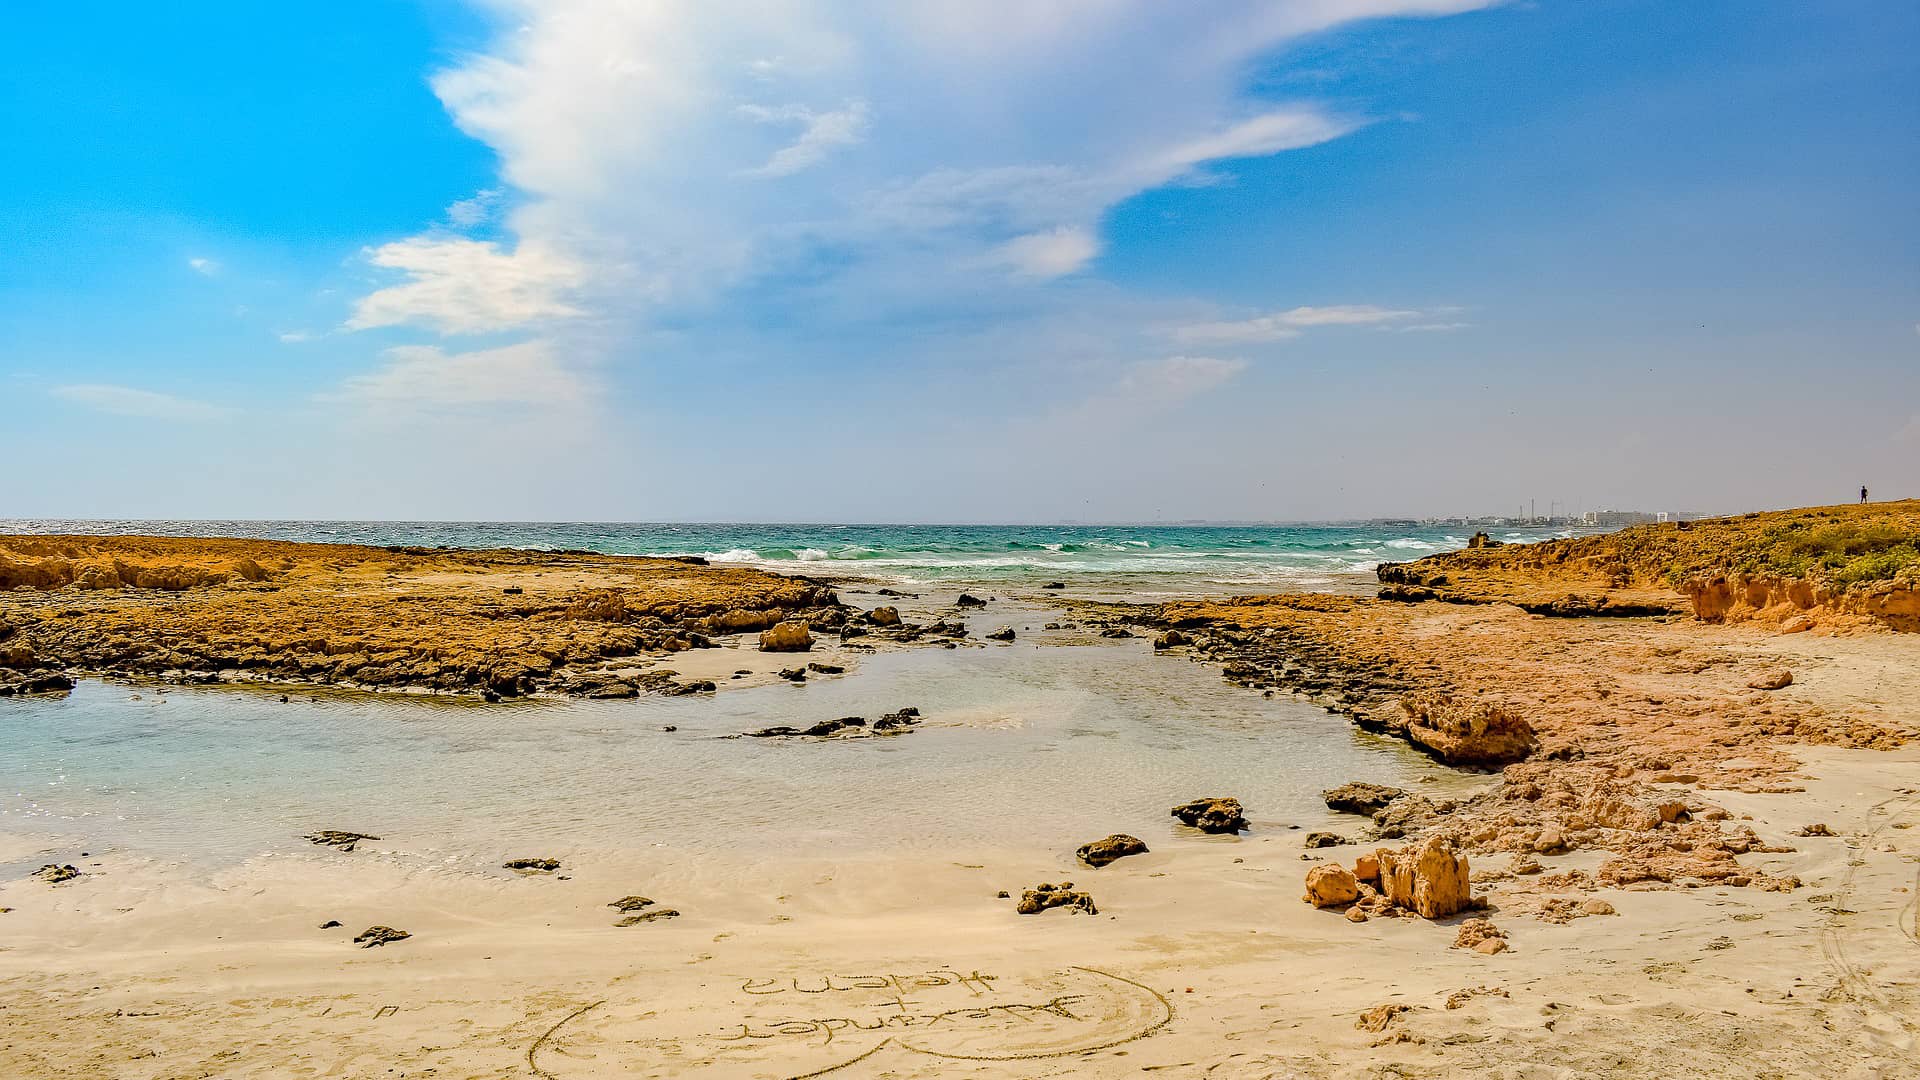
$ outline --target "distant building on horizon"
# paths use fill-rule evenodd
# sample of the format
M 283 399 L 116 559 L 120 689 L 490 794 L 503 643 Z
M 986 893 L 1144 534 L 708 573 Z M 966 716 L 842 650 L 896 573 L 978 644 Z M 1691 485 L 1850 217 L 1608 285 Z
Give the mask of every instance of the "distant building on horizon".
M 1694 511 L 1664 511 L 1656 512 L 1613 510 L 1586 511 L 1581 520 L 1581 524 L 1590 527 L 1617 527 L 1641 524 L 1697 520 L 1704 515 Z

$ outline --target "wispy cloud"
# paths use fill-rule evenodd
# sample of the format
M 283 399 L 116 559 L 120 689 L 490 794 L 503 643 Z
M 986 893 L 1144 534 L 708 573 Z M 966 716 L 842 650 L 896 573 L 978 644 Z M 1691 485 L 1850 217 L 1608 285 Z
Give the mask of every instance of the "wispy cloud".
M 214 419 L 228 414 L 229 410 L 206 402 L 138 388 L 108 384 L 71 384 L 52 387 L 50 393 L 55 397 L 98 411 L 115 415 L 183 421 L 197 421 Z
M 368 254 L 373 265 L 405 273 L 405 281 L 362 297 L 346 325 L 353 330 L 408 324 L 424 325 L 445 334 L 481 333 L 516 328 L 535 322 L 579 315 L 582 311 L 563 298 L 584 282 L 583 267 L 550 249 L 524 243 L 511 252 L 492 242 L 449 236 L 426 235 L 384 245 Z
M 1065 226 L 1017 237 L 1003 245 L 994 254 L 995 260 L 1011 268 L 1016 275 L 1029 278 L 1050 279 L 1076 272 L 1091 262 L 1100 252 L 1100 243 L 1094 234 L 1087 228 Z
M 317 336 L 314 332 L 302 329 L 280 332 L 276 337 L 281 343 L 294 344 L 309 342 Z
M 1143 362 L 1128 368 L 1114 390 L 1119 396 L 1163 402 L 1179 401 L 1214 389 L 1240 375 L 1248 366 L 1244 360 L 1178 355 L 1155 361 Z
M 1350 327 L 1363 326 L 1398 330 L 1437 331 L 1463 328 L 1467 324 L 1454 322 L 1412 321 L 1431 317 L 1432 312 L 1410 309 L 1399 309 L 1368 305 L 1304 306 L 1239 320 L 1196 323 L 1174 328 L 1173 333 L 1179 340 L 1204 343 L 1254 343 L 1278 341 L 1297 337 L 1306 330 L 1324 327 Z
M 744 105 L 737 108 L 740 115 L 761 124 L 796 123 L 802 125 L 801 133 L 792 143 L 775 151 L 762 166 L 742 171 L 742 175 L 764 177 L 785 177 L 814 166 L 823 161 L 834 148 L 856 144 L 864 139 L 870 120 L 869 108 L 864 101 L 853 101 L 841 110 L 818 112 L 796 104 L 772 108 L 756 105 Z
M 498 211 L 506 193 L 501 188 L 488 188 L 477 192 L 471 197 L 456 201 L 448 206 L 446 216 L 449 223 L 456 228 L 469 229 L 488 223 Z
M 507 406 L 529 409 L 578 410 L 587 404 L 590 390 L 583 376 L 561 364 L 551 343 L 539 339 L 493 349 L 451 353 L 434 346 L 400 346 L 384 351 L 385 364 L 380 370 L 348 379 L 338 393 L 326 396 L 326 400 L 359 404 L 381 412 L 425 412 Z
M 187 265 L 196 272 L 204 276 L 213 276 L 219 273 L 221 266 L 217 261 L 210 258 L 196 256 L 187 259 Z

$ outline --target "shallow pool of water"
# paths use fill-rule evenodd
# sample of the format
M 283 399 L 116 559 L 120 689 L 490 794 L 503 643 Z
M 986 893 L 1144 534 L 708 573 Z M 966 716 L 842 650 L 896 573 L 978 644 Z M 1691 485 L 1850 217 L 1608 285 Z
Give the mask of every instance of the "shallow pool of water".
M 0 830 L 190 862 L 213 863 L 309 849 L 299 835 L 321 827 L 376 832 L 391 845 L 485 865 L 503 850 L 557 854 L 588 849 L 819 853 L 1073 845 L 1118 830 L 1152 840 L 1172 828 L 1167 807 L 1198 795 L 1237 795 L 1258 827 L 1324 820 L 1320 790 L 1354 778 L 1448 789 L 1461 781 L 1398 743 L 1360 733 L 1341 718 L 1287 696 L 1270 699 L 1223 682 L 1215 668 L 1153 653 L 1139 640 L 1083 646 L 921 649 L 868 656 L 852 676 L 678 698 L 488 705 L 369 695 L 279 695 L 235 688 L 161 688 L 88 680 L 65 698 L 0 700 Z M 920 708 L 926 723 L 909 735 L 825 741 L 724 737 L 751 729 L 857 714 L 872 718 L 907 704 Z

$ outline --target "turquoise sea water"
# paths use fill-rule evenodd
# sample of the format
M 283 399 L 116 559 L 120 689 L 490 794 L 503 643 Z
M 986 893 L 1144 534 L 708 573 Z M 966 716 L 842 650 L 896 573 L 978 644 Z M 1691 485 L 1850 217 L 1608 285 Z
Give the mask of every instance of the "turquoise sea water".
M 1070 579 L 1076 591 L 1146 595 L 1228 594 L 1259 589 L 1341 589 L 1366 587 L 1380 561 L 1403 561 L 1464 546 L 1472 529 L 1393 524 L 1195 526 L 780 524 L 662 524 L 481 522 L 101 521 L 0 520 L 0 532 L 146 533 L 193 536 L 242 536 L 301 541 L 593 550 L 614 555 L 701 555 L 714 562 L 759 565 L 814 574 L 850 574 L 903 584 L 976 583 L 1014 587 Z M 1543 528 L 1494 529 L 1498 539 L 1528 542 L 1568 534 L 1566 530 Z

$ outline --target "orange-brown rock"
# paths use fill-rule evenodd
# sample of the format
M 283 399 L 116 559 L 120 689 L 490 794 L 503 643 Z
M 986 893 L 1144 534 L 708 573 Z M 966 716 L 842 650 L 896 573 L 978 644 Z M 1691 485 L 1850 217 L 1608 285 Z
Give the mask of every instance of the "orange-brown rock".
M 1354 874 L 1338 863 L 1323 863 L 1310 868 L 1306 875 L 1306 893 L 1303 900 L 1318 908 L 1334 907 L 1353 903 L 1358 897 L 1357 881 Z
M 1396 705 L 1373 713 L 1380 727 L 1405 739 L 1451 765 L 1480 767 L 1496 767 L 1525 759 L 1537 745 L 1532 725 L 1512 710 L 1493 702 L 1460 699 L 1449 693 L 1434 691 L 1417 691 L 1402 696 Z
M 1450 840 L 1437 836 L 1400 849 L 1379 849 L 1376 853 L 1380 876 L 1380 892 L 1391 904 L 1411 910 L 1428 919 L 1442 918 L 1474 907 L 1470 889 L 1468 858 L 1456 851 Z
M 808 623 L 797 621 L 784 621 L 762 632 L 759 638 L 759 650 L 770 652 L 806 651 L 811 649 L 813 640 Z

